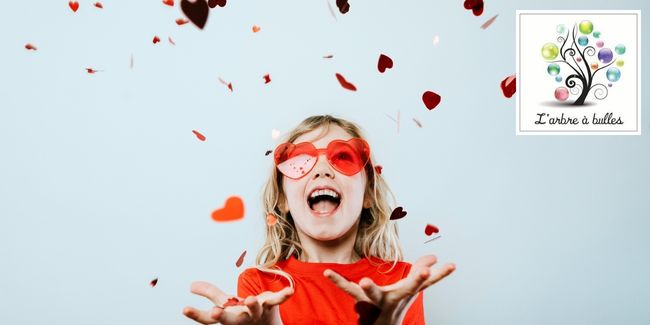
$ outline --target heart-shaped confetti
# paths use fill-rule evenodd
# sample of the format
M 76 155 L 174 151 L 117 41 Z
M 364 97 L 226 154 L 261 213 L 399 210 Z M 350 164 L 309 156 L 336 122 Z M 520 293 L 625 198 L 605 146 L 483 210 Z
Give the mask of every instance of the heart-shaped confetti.
M 515 75 L 511 75 L 502 80 L 501 85 L 501 87 L 503 94 L 506 98 L 510 98 L 515 94 L 516 90 L 516 77 Z
M 434 233 L 438 233 L 439 231 L 439 230 L 436 226 L 429 224 L 427 224 L 425 228 L 425 233 L 428 237 L 429 236 Z
M 378 65 L 377 66 L 380 73 L 384 73 L 386 69 L 390 69 L 393 67 L 393 63 L 392 59 L 384 54 L 379 55 Z
M 336 4 L 339 9 L 340 13 L 343 14 L 347 13 L 349 11 L 350 7 L 348 0 L 336 0 Z
M 381 309 L 377 306 L 369 302 L 365 301 L 357 301 L 354 308 L 356 312 L 359 316 L 358 323 L 360 325 L 370 325 L 375 323 L 381 313 Z
M 425 91 L 423 95 L 422 94 L 422 99 L 427 109 L 431 110 L 437 107 L 440 102 L 441 102 L 441 98 L 437 93 L 430 91 Z
M 169 6 L 173 7 L 174 5 L 174 0 L 162 0 L 162 3 Z
M 98 2 L 94 3 L 94 5 L 96 8 L 103 9 L 103 7 L 102 3 Z
M 195 130 L 192 130 L 192 131 L 195 135 L 200 141 L 205 141 L 206 139 L 206 137 L 202 134 L 199 132 Z
M 269 213 L 266 218 L 267 224 L 269 226 L 274 226 L 277 222 L 277 218 L 273 213 Z
M 244 218 L 244 204 L 241 198 L 236 196 L 232 196 L 227 199 L 224 207 L 213 211 L 211 216 L 214 221 L 219 222 L 235 221 Z
M 483 13 L 484 7 L 484 1 L 482 0 L 465 0 L 464 3 L 464 8 L 468 10 L 472 10 L 472 11 L 475 16 L 479 16 Z
M 243 300 L 241 300 L 235 297 L 232 297 L 227 299 L 226 303 L 224 303 L 223 308 L 231 306 L 245 305 L 244 304 Z
M 30 43 L 28 43 L 25 45 L 25 49 L 35 51 L 37 50 L 37 47 L 36 47 Z
M 247 252 L 245 249 L 238 259 L 235 264 L 237 266 L 235 267 L 240 267 L 243 263 L 245 256 Z
M 256 33 L 260 31 L 262 29 L 259 26 L 255 25 L 253 25 L 252 29 L 253 33 Z
M 208 3 L 209 7 L 211 8 L 215 8 L 216 6 L 225 7 L 227 0 L 209 0 Z
M 181 9 L 188 19 L 199 28 L 203 29 L 207 21 L 209 13 L 208 5 L 205 0 L 196 0 L 192 2 L 188 0 L 181 0 Z
M 151 287 L 155 287 L 157 285 L 158 279 L 159 278 L 156 278 L 150 281 L 150 285 Z
M 351 91 L 356 91 L 357 89 L 354 85 L 346 80 L 341 74 L 337 73 L 336 72 L 336 77 L 339 82 L 343 88 L 344 88 Z
M 92 68 L 85 68 L 85 69 L 88 74 L 93 74 L 99 71 L 100 70 L 96 70 Z
M 156 44 L 160 42 L 160 38 L 158 36 L 154 36 L 153 41 L 152 39 L 153 44 Z
M 267 74 L 263 76 L 264 80 L 264 83 L 267 84 L 271 82 L 271 79 L 269 74 Z
M 397 220 L 403 218 L 405 215 L 406 217 L 407 212 L 403 210 L 404 209 L 400 206 L 399 206 L 392 211 L 390 218 L 390 220 Z
M 374 167 L 374 171 L 375 169 L 376 173 L 381 174 L 382 172 L 383 167 L 381 165 L 377 165 L 375 166 Z
M 77 11 L 79 7 L 79 3 L 76 1 L 69 1 L 69 6 L 73 12 L 77 12 Z

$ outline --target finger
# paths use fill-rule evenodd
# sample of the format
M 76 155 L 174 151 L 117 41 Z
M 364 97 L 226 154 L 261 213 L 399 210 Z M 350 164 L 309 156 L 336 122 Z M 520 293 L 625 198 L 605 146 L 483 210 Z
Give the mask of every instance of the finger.
M 363 290 L 366 296 L 376 305 L 381 305 L 382 301 L 384 298 L 384 293 L 379 286 L 376 285 L 372 279 L 368 278 L 364 278 L 358 283 Z
M 202 311 L 192 307 L 187 307 L 183 309 L 183 314 L 187 317 L 196 321 L 202 324 L 216 324 L 218 321 L 218 316 L 217 318 L 213 318 L 211 312 L 206 311 Z
M 236 306 L 229 306 L 223 309 L 216 307 L 213 308 L 213 313 L 212 317 L 218 314 L 218 321 L 223 324 L 242 324 L 251 322 L 251 316 L 249 308 L 246 306 L 238 305 Z
M 323 275 L 327 277 L 331 281 L 338 287 L 357 301 L 362 300 L 367 301 L 371 300 L 366 295 L 358 284 L 349 281 L 343 277 L 339 274 L 329 269 L 328 269 L 323 272 Z
M 221 301 L 227 300 L 228 296 L 222 291 L 215 286 L 210 283 L 201 281 L 196 281 L 198 282 L 193 282 L 190 288 L 190 291 L 195 294 L 202 296 L 209 299 L 216 305 L 221 305 Z
M 408 297 L 416 295 L 419 291 L 424 282 L 428 279 L 430 272 L 428 268 L 425 268 L 418 271 L 412 271 L 407 278 L 402 279 L 396 283 L 393 290 L 389 291 L 386 298 L 388 304 L 397 304 L 402 300 Z
M 443 279 L 450 274 L 455 271 L 456 267 L 454 263 L 451 263 L 447 264 L 441 268 L 432 272 L 430 276 L 424 282 L 419 290 L 423 290 L 432 285 Z
M 286 287 L 281 290 L 277 292 L 273 292 L 267 291 L 259 295 L 262 307 L 269 307 L 280 304 L 284 302 L 293 295 L 294 289 L 290 287 Z
M 249 308 L 252 320 L 255 321 L 260 319 L 262 315 L 263 309 L 256 296 L 248 296 L 244 301 L 245 306 Z

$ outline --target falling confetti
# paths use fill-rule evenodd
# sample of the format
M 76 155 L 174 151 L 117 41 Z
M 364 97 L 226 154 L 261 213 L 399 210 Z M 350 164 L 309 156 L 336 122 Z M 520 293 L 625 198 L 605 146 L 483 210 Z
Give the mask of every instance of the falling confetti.
M 77 11 L 79 7 L 79 3 L 76 1 L 69 1 L 69 6 L 73 12 L 77 12 Z
M 162 3 L 169 6 L 173 7 L 174 5 L 174 0 L 163 0 Z
M 384 73 L 386 69 L 390 69 L 393 67 L 393 63 L 392 59 L 384 54 L 379 55 L 378 65 L 377 66 L 380 73 Z
M 134 67 L 134 58 L 133 54 L 131 54 L 130 61 L 130 69 L 132 70 Z
M 438 35 L 435 35 L 433 39 L 433 45 L 436 46 L 439 44 L 440 39 Z
M 465 0 L 464 3 L 464 8 L 468 10 L 472 10 L 473 14 L 476 16 L 480 16 L 483 12 L 484 8 L 484 4 L 483 0 Z
M 273 152 L 272 150 L 268 150 L 265 152 L 265 156 L 267 156 Z
M 93 74 L 100 71 L 101 70 L 96 70 L 92 68 L 85 68 L 85 70 L 86 70 L 88 74 Z
M 424 242 L 425 244 L 429 242 L 433 241 L 441 237 L 440 235 L 438 236 L 437 236 Z
M 344 88 L 351 91 L 356 91 L 357 89 L 354 85 L 346 80 L 341 74 L 337 73 L 336 72 L 336 77 L 339 82 L 343 88 Z
M 192 131 L 200 141 L 205 141 L 206 139 L 206 137 L 202 134 L 199 132 L 195 130 L 192 130 Z
M 263 76 L 264 80 L 264 83 L 267 84 L 271 82 L 270 76 L 271 75 L 267 74 Z
M 181 10 L 193 24 L 195 24 L 198 28 L 203 29 L 207 21 L 209 13 L 209 9 L 208 5 L 205 0 L 197 0 L 194 2 L 187 0 L 181 0 Z
M 344 14 L 348 12 L 350 8 L 350 4 L 349 6 L 348 0 L 336 0 L 337 7 L 338 7 L 341 14 Z
M 381 313 L 381 309 L 377 306 L 371 303 L 366 301 L 361 300 L 356 302 L 354 307 L 356 312 L 359 316 L 358 323 L 360 325 L 371 325 L 375 323 Z
M 428 236 L 432 235 L 434 233 L 438 233 L 439 231 L 439 230 L 436 226 L 429 224 L 427 224 L 425 228 L 425 234 Z
M 332 54 L 327 55 L 323 56 L 324 59 L 330 59 L 334 57 Z
M 172 38 L 170 37 L 168 37 L 168 40 L 170 44 L 175 45 L 176 45 L 176 44 Z
M 506 98 L 510 98 L 515 94 L 516 90 L 516 77 L 513 73 L 513 75 L 509 76 L 502 80 L 501 85 L 501 87 L 503 94 Z
M 221 78 L 219 76 L 219 81 L 223 84 L 227 86 L 228 89 L 232 92 L 233 90 L 232 83 L 227 82 Z
M 245 256 L 247 252 L 245 249 L 238 259 L 235 264 L 237 266 L 235 267 L 240 267 L 243 263 Z
M 38 48 L 30 43 L 28 43 L 25 45 L 25 49 L 34 51 L 38 50 L 36 49 Z
M 427 109 L 431 110 L 437 107 L 441 101 L 441 97 L 436 93 L 431 91 L 425 91 L 423 95 L 422 94 L 422 99 Z
M 280 131 L 276 129 L 272 129 L 271 135 L 274 140 L 278 138 L 279 137 L 281 133 Z
M 413 120 L 419 128 L 422 128 L 422 123 L 418 120 L 415 118 L 413 118 Z
M 176 24 L 180 26 L 183 25 L 187 24 L 189 21 L 189 20 L 181 18 L 179 18 L 175 20 Z
M 157 285 L 158 279 L 159 278 L 156 278 L 150 281 L 150 285 L 151 287 L 155 287 Z
M 244 204 L 241 198 L 236 196 L 232 196 L 227 199 L 223 208 L 217 209 L 212 212 L 211 216 L 214 221 L 218 222 L 235 221 L 244 218 Z
M 153 41 L 152 39 L 153 44 L 156 44 L 160 42 L 160 38 L 158 36 L 154 36 Z
M 332 16 L 336 21 L 337 19 L 336 15 L 331 5 L 329 0 L 326 0 L 327 5 L 330 12 Z
M 481 28 L 485 30 L 486 29 L 495 21 L 498 15 L 498 14 L 488 20 L 483 24 L 482 23 Z
M 269 213 L 268 215 L 267 213 L 266 221 L 268 226 L 274 226 L 277 222 L 277 218 L 273 213 Z
M 94 3 L 94 5 L 96 8 L 103 9 L 103 7 L 102 3 L 98 2 Z
M 400 206 L 399 206 L 393 210 L 390 217 L 390 220 L 397 220 L 403 218 L 405 215 L 406 217 L 407 212 L 403 210 L 404 209 Z
M 215 8 L 216 6 L 225 7 L 227 0 L 209 0 L 208 3 L 209 7 L 211 8 Z
M 256 33 L 260 31 L 262 29 L 259 26 L 255 25 L 253 25 L 252 29 L 253 33 Z
M 377 166 L 374 166 L 374 170 L 379 174 L 381 174 L 383 169 L 383 166 L 379 165 L 375 165 Z

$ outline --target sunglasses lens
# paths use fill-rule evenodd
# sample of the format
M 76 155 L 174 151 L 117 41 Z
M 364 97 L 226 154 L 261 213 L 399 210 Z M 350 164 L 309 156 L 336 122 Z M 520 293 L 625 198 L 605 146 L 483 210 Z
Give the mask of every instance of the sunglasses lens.
M 281 173 L 290 178 L 295 179 L 301 178 L 311 170 L 317 161 L 316 151 L 312 144 L 306 143 L 301 143 L 297 145 L 286 143 L 277 147 L 274 154 L 276 166 Z
M 348 176 L 351 176 L 361 171 L 368 161 L 370 154 L 368 144 L 363 140 L 358 138 L 354 138 L 347 141 L 332 141 L 328 147 L 328 159 L 332 166 L 340 172 Z

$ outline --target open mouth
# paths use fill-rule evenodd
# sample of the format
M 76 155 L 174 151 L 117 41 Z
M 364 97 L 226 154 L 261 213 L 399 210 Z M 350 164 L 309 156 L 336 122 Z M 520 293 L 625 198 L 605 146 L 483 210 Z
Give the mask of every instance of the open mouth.
M 307 202 L 310 208 L 315 214 L 320 215 L 329 215 L 333 213 L 339 206 L 341 201 L 341 197 L 339 193 L 331 189 L 316 189 L 308 196 Z

